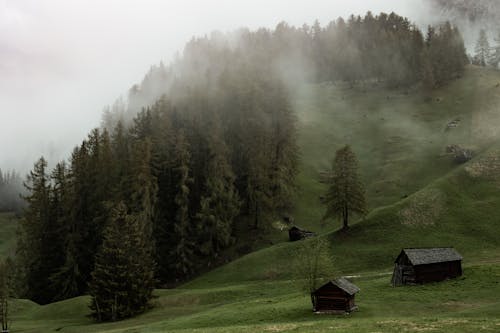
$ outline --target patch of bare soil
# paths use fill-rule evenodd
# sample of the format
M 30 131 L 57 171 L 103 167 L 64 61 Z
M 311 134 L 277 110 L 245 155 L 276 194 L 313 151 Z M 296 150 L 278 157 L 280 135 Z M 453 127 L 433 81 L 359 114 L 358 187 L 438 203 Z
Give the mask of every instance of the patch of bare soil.
M 486 154 L 475 161 L 471 162 L 470 164 L 465 167 L 465 170 L 470 177 L 475 178 L 482 178 L 496 181 L 500 186 L 500 151 L 496 150 Z
M 434 189 L 416 193 L 415 195 L 410 198 L 405 208 L 399 211 L 399 217 L 402 224 L 410 226 L 434 225 L 443 211 L 444 207 L 445 196 L 441 191 Z

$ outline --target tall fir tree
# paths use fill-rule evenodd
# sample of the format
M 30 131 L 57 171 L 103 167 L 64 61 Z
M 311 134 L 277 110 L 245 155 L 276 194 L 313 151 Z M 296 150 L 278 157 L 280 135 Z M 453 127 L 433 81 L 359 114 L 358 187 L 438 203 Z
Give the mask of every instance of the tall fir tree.
M 70 215 L 70 197 L 68 175 L 68 170 L 65 162 L 59 162 L 52 172 L 51 177 L 52 186 L 50 199 L 52 226 L 48 232 L 51 237 L 52 241 L 51 247 L 49 251 L 57 258 L 55 264 L 53 273 L 50 275 L 51 289 L 51 301 L 61 300 L 70 297 L 78 296 L 78 288 L 72 289 L 68 287 L 73 281 L 60 273 L 66 262 L 68 254 L 67 251 L 68 241 L 70 237 L 69 228 L 71 224 Z
M 364 190 L 363 186 L 359 178 L 358 171 L 358 164 L 357 159 L 354 153 L 348 145 L 347 145 L 337 151 L 333 162 L 331 171 L 327 175 L 326 180 L 329 187 L 324 199 L 324 203 L 326 206 L 326 211 L 324 215 L 324 219 L 340 217 L 344 230 L 349 229 L 349 220 L 351 212 L 363 215 L 366 214 L 366 204 Z
M 177 242 L 174 247 L 173 256 L 174 262 L 175 280 L 180 281 L 188 277 L 192 274 L 193 266 L 193 250 L 194 246 L 192 236 L 192 228 L 189 204 L 190 185 L 192 181 L 190 174 L 190 155 L 189 144 L 186 139 L 184 132 L 181 128 L 176 134 L 175 147 L 174 146 L 176 159 L 174 170 L 173 170 L 177 180 L 176 189 L 176 193 L 174 201 L 176 208 L 175 218 L 173 228 L 173 233 Z
M 61 254 L 52 252 L 53 220 L 51 214 L 50 195 L 51 189 L 49 176 L 47 173 L 47 161 L 42 157 L 35 164 L 33 169 L 28 176 L 25 185 L 29 193 L 25 198 L 28 204 L 28 208 L 25 212 L 25 216 L 20 223 L 20 233 L 17 256 L 24 266 L 24 276 L 26 288 L 26 297 L 40 303 L 44 304 L 52 301 L 50 277 L 54 272 L 57 258 L 53 257 Z
M 89 288 L 92 299 L 90 305 L 93 317 L 98 321 L 115 321 L 130 317 L 143 312 L 150 306 L 150 301 L 153 297 L 154 279 L 153 261 L 150 253 L 145 245 L 148 241 L 143 233 L 142 222 L 132 215 L 128 214 L 126 205 L 121 201 L 112 211 L 104 232 L 104 240 L 101 248 L 96 256 L 95 266 Z
M 498 69 L 500 64 L 500 30 L 499 30 L 496 37 L 494 39 L 495 44 L 492 48 L 492 52 L 493 51 L 491 54 L 490 63 L 494 68 Z
M 208 139 L 208 155 L 206 158 L 206 170 L 204 192 L 201 198 L 200 205 L 200 210 L 196 216 L 198 223 L 199 244 L 198 248 L 202 255 L 212 258 L 216 258 L 221 250 L 231 245 L 233 239 L 232 234 L 234 219 L 239 214 L 240 202 L 237 192 L 234 186 L 234 175 L 228 160 L 228 149 L 221 137 L 220 130 L 216 122 L 211 125 L 211 133 L 207 133 Z
M 491 49 L 490 46 L 486 32 L 486 30 L 482 29 L 480 31 L 479 37 L 476 43 L 475 50 L 474 60 L 474 64 L 484 67 L 488 65 L 490 60 L 490 53 Z

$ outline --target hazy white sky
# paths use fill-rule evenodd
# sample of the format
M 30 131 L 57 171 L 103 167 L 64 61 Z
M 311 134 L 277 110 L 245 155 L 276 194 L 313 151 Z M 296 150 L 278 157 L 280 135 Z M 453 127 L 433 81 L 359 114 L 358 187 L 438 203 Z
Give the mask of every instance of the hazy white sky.
M 126 92 L 131 85 L 140 81 L 151 65 L 162 61 L 169 63 L 176 51 L 182 52 L 183 45 L 193 36 L 205 35 L 214 30 L 229 31 L 245 26 L 253 29 L 261 26 L 273 27 L 282 20 L 295 25 L 310 23 L 317 19 L 324 24 L 338 17 L 364 13 L 369 10 L 375 13 L 395 11 L 414 20 L 426 20 L 422 10 L 422 0 L 256 0 L 248 1 L 226 0 L 164 0 L 0 0 L 0 169 L 17 168 L 24 172 L 30 168 L 35 159 L 42 155 L 54 163 L 68 155 L 72 148 L 82 140 L 91 128 L 99 125 L 102 108 Z

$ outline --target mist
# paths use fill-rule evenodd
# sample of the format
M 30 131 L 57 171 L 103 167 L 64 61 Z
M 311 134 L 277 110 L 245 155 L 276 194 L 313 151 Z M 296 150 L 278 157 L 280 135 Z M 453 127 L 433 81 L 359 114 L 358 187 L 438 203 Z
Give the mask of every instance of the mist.
M 43 155 L 53 164 L 67 157 L 72 148 L 82 140 L 91 128 L 99 126 L 103 108 L 111 104 L 120 96 L 124 96 L 133 84 L 141 81 L 150 66 L 159 62 L 170 63 L 193 36 L 204 36 L 213 31 L 229 32 L 242 27 L 253 29 L 261 27 L 274 28 L 281 20 L 293 25 L 311 24 L 317 19 L 322 25 L 341 16 L 346 17 L 352 14 L 376 13 L 393 11 L 423 26 L 439 18 L 430 16 L 430 7 L 425 7 L 420 0 L 390 1 L 339 0 L 335 1 L 230 1 L 140 1 L 136 0 L 70 1 L 0 0 L 0 117 L 0 169 L 14 169 L 26 173 L 37 158 Z

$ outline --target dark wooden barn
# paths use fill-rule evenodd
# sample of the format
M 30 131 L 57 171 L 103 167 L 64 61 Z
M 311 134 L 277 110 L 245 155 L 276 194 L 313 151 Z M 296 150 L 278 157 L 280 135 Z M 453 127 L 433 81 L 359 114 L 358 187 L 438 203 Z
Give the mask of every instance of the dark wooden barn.
M 288 231 L 289 235 L 289 240 L 292 241 L 296 241 L 311 237 L 313 237 L 316 235 L 315 233 L 310 231 L 304 230 L 296 226 L 292 226 Z
M 461 262 L 463 258 L 454 248 L 409 248 L 403 249 L 395 261 L 395 266 L 392 278 L 392 286 L 398 286 L 412 284 L 420 284 L 428 282 L 434 282 L 457 277 L 462 275 Z
M 311 294 L 313 305 L 313 311 L 317 313 L 344 313 L 353 311 L 357 309 L 355 302 L 355 294 L 361 289 L 344 278 L 337 278 L 337 279 L 330 281 L 319 288 Z

